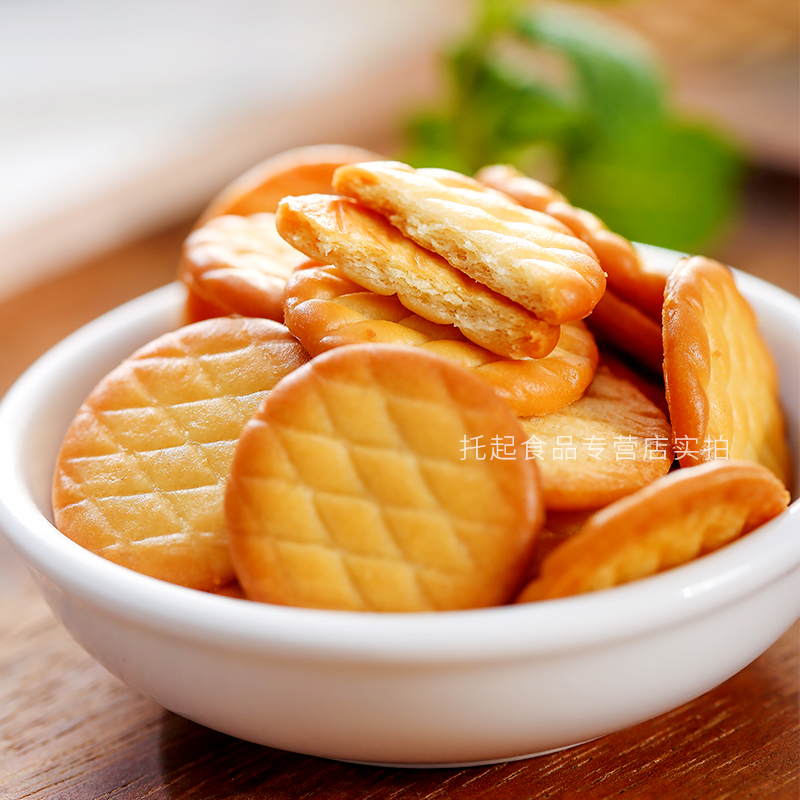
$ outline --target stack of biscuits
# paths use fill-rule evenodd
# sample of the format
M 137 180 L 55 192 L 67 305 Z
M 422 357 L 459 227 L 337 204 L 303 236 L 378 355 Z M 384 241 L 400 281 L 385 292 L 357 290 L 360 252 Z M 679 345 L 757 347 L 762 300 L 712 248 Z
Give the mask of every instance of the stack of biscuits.
M 102 380 L 86 399 L 67 432 L 57 463 L 53 489 L 54 522 L 65 535 L 105 558 L 154 578 L 267 603 L 329 609 L 397 612 L 465 609 L 550 599 L 612 587 L 688 562 L 760 526 L 787 508 L 791 467 L 774 363 L 729 268 L 701 256 L 682 258 L 668 275 L 647 266 L 637 248 L 559 193 L 505 165 L 488 166 L 473 177 L 441 169 L 418 169 L 351 146 L 316 146 L 289 151 L 260 164 L 228 187 L 208 206 L 184 244 L 178 275 L 186 290 L 186 324 L 139 349 Z

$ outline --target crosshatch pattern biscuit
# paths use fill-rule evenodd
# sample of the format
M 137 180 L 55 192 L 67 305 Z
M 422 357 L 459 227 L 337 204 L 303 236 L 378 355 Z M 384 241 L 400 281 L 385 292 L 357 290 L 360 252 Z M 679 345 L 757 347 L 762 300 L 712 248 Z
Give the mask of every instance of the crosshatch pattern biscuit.
M 552 352 L 559 339 L 559 328 L 543 322 L 521 306 L 478 283 L 450 265 L 441 257 L 424 249 L 405 236 L 382 216 L 365 208 L 349 198 L 321 195 L 311 195 L 298 198 L 286 198 L 281 202 L 277 215 L 278 230 L 285 239 L 311 259 L 338 267 L 349 278 L 365 288 L 382 295 L 396 294 L 403 306 L 432 322 L 455 326 L 471 341 L 499 355 L 515 358 L 541 358 Z
M 189 235 L 183 245 L 178 275 L 189 291 L 192 302 L 186 304 L 189 322 L 212 316 L 235 314 L 248 317 L 263 317 L 281 322 L 283 317 L 283 292 L 287 278 L 298 266 L 307 261 L 307 257 L 287 243 L 277 232 L 274 213 L 259 213 L 247 217 L 227 215 L 212 219 Z
M 374 162 L 342 166 L 333 176 L 336 192 L 352 197 L 385 216 L 405 234 L 427 249 L 435 252 L 477 281 L 523 306 L 545 321 L 555 325 L 581 319 L 589 314 L 605 290 L 606 278 L 592 250 L 551 217 L 540 215 L 497 193 L 448 185 L 433 176 L 396 162 Z
M 544 559 L 540 577 L 527 585 L 517 602 L 557 598 L 612 587 L 645 577 L 682 564 L 719 548 L 765 523 L 786 509 L 789 496 L 782 483 L 766 467 L 746 461 L 717 461 L 672 472 L 636 493 L 609 506 L 593 515 L 583 527 Z
M 261 319 L 221 318 L 194 324 L 165 335 L 144 346 L 107 375 L 88 396 L 67 431 L 57 461 L 53 487 L 54 524 L 71 539 L 99 555 L 144 574 L 197 589 L 213 590 L 235 578 L 224 529 L 223 495 L 233 451 L 242 428 L 278 380 L 309 360 L 306 352 L 281 324 Z
M 564 511 L 599 508 L 639 489 L 667 473 L 673 463 L 672 429 L 663 413 L 629 382 L 601 364 L 597 369 L 592 382 L 582 397 L 559 411 L 545 416 L 524 418 L 520 420 L 527 437 L 527 456 L 535 460 L 539 469 L 547 509 Z
M 349 610 L 418 611 L 477 607 L 505 603 L 513 597 L 524 577 L 543 515 L 535 468 L 518 454 L 522 431 L 512 412 L 488 387 L 468 370 L 416 348 L 374 345 L 342 348 L 316 358 L 280 383 L 244 430 L 234 458 L 225 501 L 229 538 L 238 576 L 248 598 L 274 603 Z M 488 459 L 464 447 L 464 443 L 483 436 L 503 442 L 505 459 Z
M 779 401 L 777 372 L 770 352 L 761 336 L 755 315 L 737 287 L 730 269 L 718 262 L 702 257 L 693 257 L 681 261 L 670 276 L 665 297 L 663 331 L 666 394 L 675 435 L 676 454 L 682 465 L 698 464 L 720 456 L 754 461 L 769 467 L 787 486 L 790 482 L 792 467 L 786 437 L 784 417 Z
M 563 195 L 542 183 L 525 175 L 509 165 L 490 165 L 480 170 L 475 178 L 482 184 L 508 195 L 525 207 L 545 213 L 559 220 L 575 235 L 591 247 L 607 276 L 608 286 L 623 300 L 660 323 L 666 276 L 648 266 L 633 244 L 623 237 L 607 228 L 601 220 L 590 212 L 572 206 Z
M 315 193 L 330 193 L 332 189 L 332 176 L 338 167 L 348 163 L 376 160 L 382 157 L 372 152 L 355 146 L 336 144 L 320 144 L 295 148 L 281 152 L 266 159 L 250 169 L 226 186 L 209 204 L 200 216 L 194 227 L 203 226 L 209 219 L 224 215 L 247 216 L 263 212 L 275 212 L 282 197 L 292 195 L 296 196 Z
M 502 358 L 470 342 L 453 326 L 432 323 L 408 311 L 395 296 L 378 295 L 365 289 L 349 279 L 336 267 L 312 267 L 294 273 L 287 283 L 284 298 L 285 324 L 313 356 L 343 345 L 374 342 L 417 346 L 473 369 L 496 390 L 520 416 L 547 414 L 557 410 L 579 398 L 591 382 L 598 359 L 598 351 L 592 335 L 581 321 L 562 325 L 559 343 L 551 354 L 544 358 L 519 360 Z

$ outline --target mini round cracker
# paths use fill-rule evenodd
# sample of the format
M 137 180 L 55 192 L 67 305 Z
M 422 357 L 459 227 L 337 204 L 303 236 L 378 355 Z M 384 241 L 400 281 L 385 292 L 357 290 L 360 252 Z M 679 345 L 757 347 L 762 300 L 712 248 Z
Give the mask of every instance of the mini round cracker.
M 717 549 L 760 526 L 784 511 L 788 507 L 789 494 L 771 471 L 760 465 L 744 461 L 717 461 L 672 472 L 642 490 L 599 511 L 591 517 L 580 530 L 552 551 L 543 561 L 539 578 L 528 584 L 518 597 L 518 602 L 558 598 L 617 586 L 678 566 Z
M 792 464 L 787 442 L 785 421 L 778 394 L 778 376 L 771 352 L 761 336 L 755 314 L 736 286 L 731 269 L 718 262 L 699 256 L 680 261 L 669 278 L 665 295 L 663 325 L 664 368 L 666 395 L 675 436 L 675 451 L 681 465 L 699 464 L 718 457 L 749 460 L 766 465 L 788 486 L 791 480 Z
M 458 186 L 399 162 L 372 162 L 342 166 L 333 176 L 336 192 L 352 197 L 386 217 L 407 236 L 423 247 L 436 253 L 478 282 L 520 304 L 541 319 L 554 325 L 581 319 L 589 314 L 605 290 L 606 277 L 591 249 L 551 216 L 530 210 L 496 192 Z
M 544 416 L 522 418 L 520 422 L 526 434 L 526 456 L 537 462 L 547 509 L 563 511 L 597 509 L 636 491 L 667 473 L 673 464 L 672 429 L 663 412 L 627 380 L 614 374 L 608 367 L 600 364 L 590 385 L 582 397 L 560 410 Z
M 279 379 L 307 361 L 308 355 L 285 327 L 269 320 L 222 317 L 197 323 L 159 337 L 133 354 L 102 379 L 82 405 L 66 433 L 57 461 L 52 494 L 55 524 L 60 531 L 84 547 L 112 561 L 153 577 L 197 589 L 214 590 L 235 578 L 226 539 L 223 508 L 224 488 L 235 446 L 244 425 Z
M 342 610 L 419 611 L 483 607 L 511 600 L 523 579 L 543 516 L 535 468 L 517 455 L 522 432 L 512 412 L 484 382 L 462 367 L 418 349 L 386 345 L 361 345 L 338 349 L 316 358 L 281 382 L 243 431 L 232 465 L 226 496 L 226 511 L 230 546 L 239 579 L 248 598 L 271 603 Z M 501 444 L 501 458 L 488 457 L 494 442 Z
M 607 228 L 600 219 L 588 211 L 574 207 L 559 192 L 507 165 L 498 164 L 485 167 L 478 172 L 476 179 L 484 185 L 509 196 L 525 207 L 550 215 L 562 222 L 572 233 L 591 247 L 607 277 L 608 285 L 618 297 L 660 324 L 666 275 L 648 266 L 633 244 L 623 237 Z
M 350 163 L 377 160 L 382 157 L 361 147 L 338 144 L 320 144 L 295 148 L 278 153 L 260 162 L 235 179 L 213 199 L 199 217 L 195 227 L 200 227 L 212 218 L 224 215 L 247 216 L 263 212 L 275 212 L 282 197 L 292 195 L 296 196 L 315 193 L 330 193 L 332 189 L 332 175 L 338 167 Z
M 426 250 L 404 235 L 383 217 L 348 198 L 324 195 L 310 195 L 303 197 L 288 197 L 281 201 L 277 215 L 277 226 L 281 236 L 311 259 L 338 267 L 346 276 L 365 288 L 382 295 L 396 294 L 403 306 L 431 322 L 455 326 L 472 342 L 497 354 L 511 358 L 541 358 L 551 353 L 559 340 L 559 328 L 541 320 L 518 304 L 474 281 L 436 254 Z
M 294 273 L 287 283 L 284 298 L 285 324 L 313 356 L 344 345 L 374 342 L 417 346 L 473 369 L 521 416 L 548 414 L 561 408 L 579 398 L 591 382 L 598 359 L 598 351 L 593 337 L 583 322 L 568 323 L 562 326 L 558 344 L 548 356 L 540 359 L 510 359 L 501 357 L 469 341 L 453 326 L 434 323 L 408 311 L 394 295 L 379 295 L 363 288 L 334 267 L 311 267 Z
M 274 213 L 265 212 L 245 217 L 229 215 L 213 218 L 190 234 L 183 244 L 178 273 L 179 280 L 188 288 L 187 316 L 190 323 L 211 316 L 234 314 L 247 317 L 262 317 L 283 322 L 283 292 L 287 278 L 299 266 L 308 260 L 306 256 L 294 248 L 277 233 Z

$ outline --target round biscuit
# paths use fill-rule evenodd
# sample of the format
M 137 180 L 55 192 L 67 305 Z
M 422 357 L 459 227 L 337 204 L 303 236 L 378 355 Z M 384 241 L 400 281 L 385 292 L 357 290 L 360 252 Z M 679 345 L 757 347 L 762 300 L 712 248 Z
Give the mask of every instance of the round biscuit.
M 618 297 L 654 320 L 660 323 L 666 276 L 648 266 L 631 242 L 609 229 L 599 218 L 587 211 L 572 206 L 565 197 L 550 187 L 525 175 L 510 165 L 497 164 L 485 167 L 475 176 L 479 182 L 514 199 L 523 206 L 552 216 L 561 222 L 575 235 L 591 247 L 607 276 L 608 286 Z
M 281 237 L 275 227 L 275 215 L 269 212 L 244 217 L 228 215 L 212 219 L 189 234 L 183 245 L 177 276 L 188 290 L 187 315 L 191 323 L 207 317 L 192 318 L 197 314 L 210 312 L 215 316 L 234 314 L 244 317 L 263 317 L 283 322 L 283 290 L 290 274 L 309 259 Z
M 535 460 L 539 469 L 547 510 L 573 511 L 599 508 L 634 492 L 667 473 L 673 464 L 672 429 L 663 412 L 626 379 L 615 374 L 606 366 L 600 364 L 590 385 L 582 397 L 560 410 L 544 416 L 521 418 L 521 423 L 527 436 L 526 455 Z
M 654 375 L 661 375 L 663 371 L 663 352 L 661 323 L 641 311 L 634 305 L 618 296 L 611 288 L 607 290 L 585 322 L 600 343 L 608 344 L 627 354 Z
M 551 353 L 559 339 L 559 329 L 541 320 L 518 304 L 478 283 L 450 265 L 438 255 L 426 250 L 404 235 L 381 215 L 348 198 L 324 195 L 311 195 L 282 199 L 277 215 L 277 226 L 281 235 L 296 248 L 318 262 L 338 267 L 346 276 L 365 288 L 382 295 L 396 294 L 399 301 L 411 311 L 435 323 L 454 325 L 471 341 L 499 355 L 515 358 L 541 358 Z
M 373 210 L 384 215 L 407 236 L 423 247 L 439 254 L 453 266 L 487 287 L 527 308 L 540 319 L 554 325 L 582 319 L 589 314 L 605 290 L 606 277 L 591 249 L 551 216 L 527 209 L 500 193 L 454 185 L 453 179 L 443 183 L 434 173 L 417 170 L 398 162 L 369 162 L 342 166 L 334 174 L 334 186 L 337 192 L 354 198 Z
M 598 359 L 598 351 L 593 336 L 581 321 L 562 325 L 559 342 L 549 355 L 540 359 L 506 359 L 469 341 L 453 326 L 434 323 L 408 311 L 394 295 L 378 295 L 353 282 L 335 267 L 312 267 L 294 273 L 287 282 L 284 297 L 285 324 L 311 354 L 315 355 L 343 345 L 374 342 L 417 346 L 473 369 L 521 416 L 539 415 L 553 412 L 578 399 L 591 382 Z
M 668 279 L 663 315 L 664 374 L 667 400 L 673 427 L 676 456 L 682 465 L 698 464 L 717 458 L 745 459 L 766 465 L 788 486 L 791 481 L 792 464 L 787 442 L 785 421 L 778 394 L 778 374 L 771 354 L 759 331 L 758 322 L 750 306 L 738 290 L 731 270 L 722 263 L 696 256 L 680 261 Z
M 557 598 L 611 587 L 649 576 L 682 564 L 717 549 L 763 524 L 784 511 L 790 498 L 782 483 L 766 467 L 746 461 L 715 461 L 698 466 L 674 471 L 636 493 L 597 512 L 574 534 L 544 558 L 539 577 L 528 584 L 518 598 L 518 602 Z
M 229 215 L 213 218 L 189 235 L 183 244 L 177 277 L 188 289 L 187 313 L 188 321 L 192 322 L 212 316 L 233 314 L 248 317 L 262 317 L 283 322 L 283 292 L 287 278 L 299 266 L 308 260 L 304 254 L 295 249 L 277 233 L 274 213 L 265 212 L 245 217 Z
M 318 356 L 280 383 L 243 431 L 231 468 L 225 503 L 230 546 L 240 583 L 249 598 L 278 604 L 347 610 L 418 611 L 469 608 L 501 604 L 511 600 L 523 580 L 544 514 L 534 465 L 518 456 L 522 432 L 512 412 L 483 381 L 464 368 L 416 348 L 387 345 L 353 345 Z
M 235 179 L 213 198 L 197 220 L 195 227 L 200 227 L 210 219 L 224 215 L 248 216 L 260 212 L 276 212 L 279 201 L 285 196 L 332 192 L 332 175 L 338 167 L 350 163 L 377 160 L 380 156 L 366 149 L 350 145 L 336 144 L 320 144 L 293 148 L 273 155 L 260 162 Z
M 79 409 L 65 435 L 57 460 L 51 495 L 56 528 L 82 546 L 118 564 L 162 580 L 202 590 L 214 590 L 235 578 L 226 539 L 223 508 L 224 488 L 235 446 L 242 428 L 278 380 L 309 360 L 307 354 L 284 326 L 269 320 L 222 317 L 193 324 L 163 335 L 135 352 L 100 381 Z

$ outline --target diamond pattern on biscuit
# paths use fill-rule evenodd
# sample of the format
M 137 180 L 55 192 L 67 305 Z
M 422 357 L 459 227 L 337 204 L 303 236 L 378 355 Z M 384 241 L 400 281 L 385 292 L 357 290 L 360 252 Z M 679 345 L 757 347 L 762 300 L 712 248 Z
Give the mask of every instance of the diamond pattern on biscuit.
M 402 611 L 465 607 L 503 602 L 528 557 L 539 520 L 538 493 L 529 463 L 460 459 L 461 437 L 489 431 L 513 437 L 519 433 L 518 422 L 489 388 L 455 365 L 415 350 L 381 345 L 373 347 L 348 347 L 320 357 L 281 384 L 243 433 L 234 461 L 226 499 L 229 536 L 239 578 L 247 594 L 254 599 L 303 606 Z M 454 423 L 433 431 L 421 453 L 415 448 L 420 434 L 406 438 L 412 419 L 441 418 L 443 405 Z M 325 410 L 326 422 L 307 432 L 293 412 L 295 401 Z M 477 393 L 471 405 L 449 377 L 453 372 Z M 320 426 L 330 431 L 320 437 Z
M 558 327 L 545 323 L 525 308 L 468 277 L 440 256 L 425 249 L 403 234 L 379 214 L 348 198 L 321 195 L 296 198 L 288 197 L 281 202 L 276 219 L 278 231 L 295 247 L 317 262 L 335 266 L 354 282 L 379 295 L 395 295 L 400 304 L 415 314 L 433 323 L 455 326 L 472 342 L 500 356 L 541 358 L 551 352 L 558 340 Z
M 169 334 L 146 346 L 105 377 L 83 404 L 66 435 L 58 460 L 53 491 L 54 513 L 57 527 L 84 547 L 140 572 L 197 588 L 213 588 L 234 578 L 224 534 L 223 493 L 234 448 L 242 428 L 277 380 L 276 374 L 284 374 L 308 360 L 303 350 L 283 326 L 264 320 L 224 320 L 207 321 Z M 257 368 L 265 359 L 274 362 L 273 370 L 265 373 Z
M 371 162 L 342 166 L 334 175 L 334 189 L 383 215 L 395 226 L 421 246 L 438 254 L 452 266 L 489 288 L 526 308 L 542 320 L 553 325 L 582 319 L 589 314 L 605 291 L 606 277 L 591 249 L 554 218 L 525 208 L 509 198 L 481 187 L 471 188 L 449 185 L 430 174 L 397 162 Z

